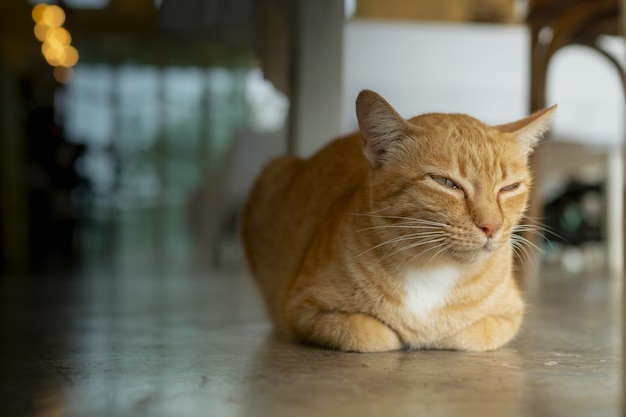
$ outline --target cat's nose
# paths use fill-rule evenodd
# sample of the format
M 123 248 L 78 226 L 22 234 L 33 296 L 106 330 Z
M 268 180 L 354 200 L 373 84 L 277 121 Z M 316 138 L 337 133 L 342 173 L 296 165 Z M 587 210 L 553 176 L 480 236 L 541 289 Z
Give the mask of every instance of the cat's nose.
M 482 223 L 477 225 L 485 234 L 488 238 L 493 238 L 497 232 L 501 229 L 502 225 L 502 222 L 485 222 L 487 223 Z

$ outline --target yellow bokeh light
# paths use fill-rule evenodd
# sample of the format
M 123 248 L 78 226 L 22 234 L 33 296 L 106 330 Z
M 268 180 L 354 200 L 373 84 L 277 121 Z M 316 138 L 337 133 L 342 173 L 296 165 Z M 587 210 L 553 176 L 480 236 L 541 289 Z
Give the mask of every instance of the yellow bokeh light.
M 35 37 L 42 42 L 41 51 L 49 65 L 55 67 L 55 78 L 57 78 L 57 74 L 71 74 L 71 72 L 63 72 L 59 68 L 69 70 L 79 61 L 79 54 L 75 47 L 71 46 L 72 37 L 68 31 L 62 26 L 65 21 L 65 13 L 61 7 L 55 5 L 39 4 L 33 7 L 32 14 L 33 19 L 36 23 L 34 30 Z
M 58 66 L 65 61 L 67 55 L 63 46 L 55 42 L 44 42 L 42 45 L 42 52 L 47 62 L 52 66 Z
M 65 54 L 65 58 L 64 59 L 61 63 L 62 66 L 67 67 L 72 67 L 77 64 L 77 63 L 79 59 L 79 54 L 77 50 L 77 49 L 72 46 L 67 46 L 64 50 Z
M 33 20 L 37 23 L 41 23 L 42 21 L 43 12 L 48 8 L 48 4 L 46 4 L 41 3 L 34 6 L 31 13 Z
M 34 31 L 35 37 L 40 41 L 45 41 L 47 37 L 48 32 L 51 31 L 49 27 L 43 24 L 39 23 L 38 22 L 35 26 Z
M 44 57 L 46 61 L 50 66 L 55 67 L 59 66 L 59 61 L 56 57 L 55 55 L 51 54 L 46 54 L 48 55 L 44 55 Z
M 44 56 L 46 55 L 50 55 L 56 53 L 55 51 L 58 49 L 58 45 L 53 42 L 49 42 L 45 41 L 47 42 L 43 42 L 41 47 L 41 51 Z
M 56 28 L 60 26 L 64 23 L 65 19 L 65 14 L 62 8 L 56 5 L 50 5 L 43 10 L 42 15 L 42 23 L 47 25 L 47 26 Z
M 49 29 L 46 34 L 45 40 L 49 41 L 53 40 L 61 45 L 66 46 L 71 43 L 71 35 L 66 29 L 62 27 L 57 28 Z

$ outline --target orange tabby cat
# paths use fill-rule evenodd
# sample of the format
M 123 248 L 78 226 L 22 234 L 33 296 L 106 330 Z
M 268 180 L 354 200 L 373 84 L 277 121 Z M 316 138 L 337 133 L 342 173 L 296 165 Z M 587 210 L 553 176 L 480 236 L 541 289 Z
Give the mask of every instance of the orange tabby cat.
M 526 158 L 548 126 L 554 106 L 513 123 L 492 127 L 464 114 L 426 114 L 405 121 L 380 95 L 366 90 L 357 97 L 356 108 L 360 133 L 335 140 L 311 158 L 283 157 L 272 162 L 257 180 L 247 202 L 243 218 L 243 238 L 247 258 L 277 330 L 301 341 L 346 351 L 374 352 L 413 348 L 457 349 L 481 351 L 495 349 L 513 339 L 521 324 L 524 306 L 512 272 L 515 239 L 512 235 L 525 210 L 531 179 Z

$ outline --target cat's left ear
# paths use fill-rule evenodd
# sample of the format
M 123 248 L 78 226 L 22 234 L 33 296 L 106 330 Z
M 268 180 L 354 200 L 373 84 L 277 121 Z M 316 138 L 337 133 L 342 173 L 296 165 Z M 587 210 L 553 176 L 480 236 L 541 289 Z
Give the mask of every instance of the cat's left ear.
M 557 107 L 557 105 L 552 106 L 538 111 L 523 119 L 503 125 L 495 126 L 500 132 L 513 134 L 527 151 L 528 155 L 533 149 L 546 132 L 549 130 L 553 114 Z

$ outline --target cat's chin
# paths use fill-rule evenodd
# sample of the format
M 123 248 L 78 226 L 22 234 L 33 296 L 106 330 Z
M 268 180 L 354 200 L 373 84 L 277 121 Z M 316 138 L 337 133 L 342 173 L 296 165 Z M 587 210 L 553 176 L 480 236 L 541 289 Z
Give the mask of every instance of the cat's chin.
M 451 252 L 447 255 L 455 261 L 462 264 L 472 264 L 484 261 L 494 253 L 495 249 L 496 248 L 484 246 L 477 249 L 458 249 Z

